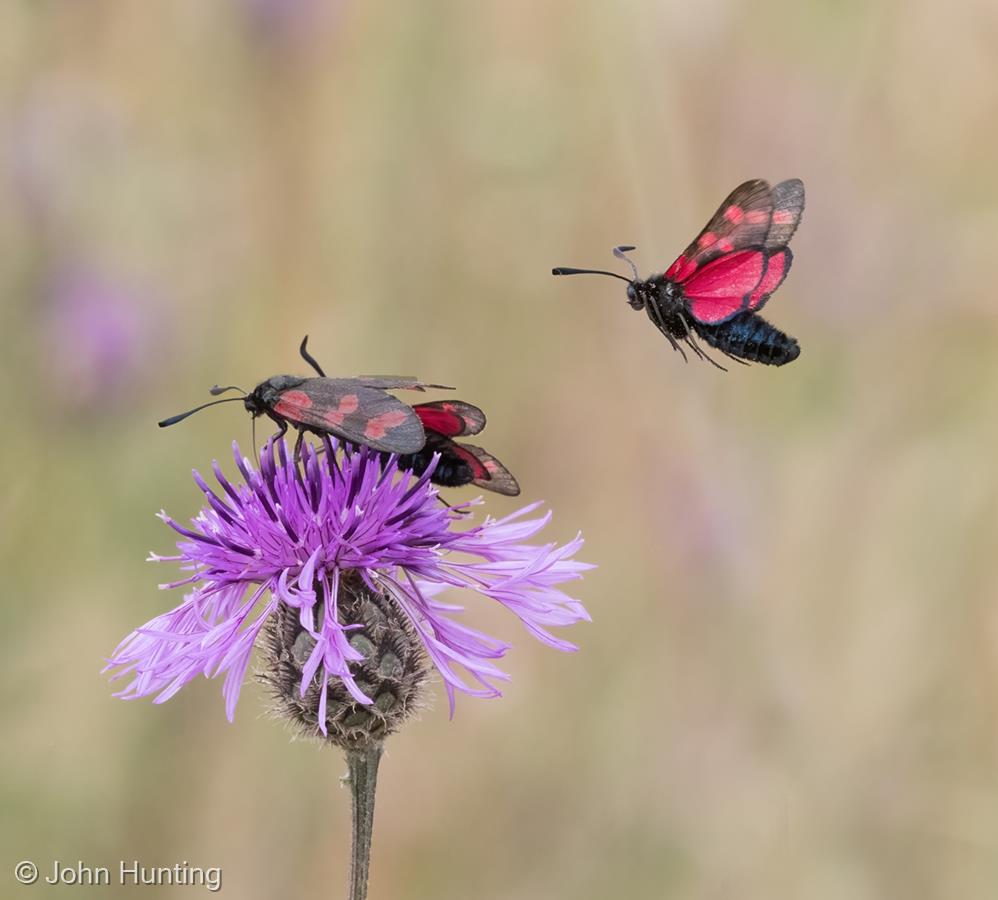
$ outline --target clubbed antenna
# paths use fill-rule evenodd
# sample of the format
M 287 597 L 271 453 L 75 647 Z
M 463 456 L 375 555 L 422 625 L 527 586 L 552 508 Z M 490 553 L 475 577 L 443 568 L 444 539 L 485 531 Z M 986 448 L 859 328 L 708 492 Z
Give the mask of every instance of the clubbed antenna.
M 556 276 L 566 275 L 589 274 L 599 274 L 608 276 L 623 280 L 629 284 L 640 279 L 636 266 L 625 254 L 626 251 L 630 251 L 637 248 L 630 246 L 619 246 L 613 249 L 614 256 L 626 262 L 631 267 L 634 278 L 630 279 L 615 273 L 603 270 L 598 270 L 563 267 L 557 267 L 552 270 L 552 274 Z
M 209 393 L 213 396 L 217 396 L 228 391 L 234 390 L 238 391 L 245 396 L 246 392 L 242 388 L 233 385 L 222 387 L 215 385 L 209 389 Z
M 631 267 L 635 281 L 639 280 L 638 270 L 635 264 L 630 258 L 626 256 L 626 253 L 637 249 L 633 246 L 622 245 L 614 248 L 613 253 L 615 257 L 624 261 Z
M 241 397 L 235 397 L 233 398 L 227 398 L 210 402 L 197 407 L 191 410 L 167 418 L 157 423 L 159 427 L 167 427 L 176 424 L 197 412 L 206 408 L 212 406 L 227 402 L 240 402 L 244 399 Z

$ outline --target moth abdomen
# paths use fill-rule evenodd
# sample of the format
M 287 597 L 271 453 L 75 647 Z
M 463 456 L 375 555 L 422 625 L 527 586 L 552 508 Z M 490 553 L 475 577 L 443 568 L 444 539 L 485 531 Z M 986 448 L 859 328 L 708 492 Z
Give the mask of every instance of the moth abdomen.
M 778 366 L 794 361 L 800 355 L 800 347 L 796 339 L 778 329 L 754 312 L 745 311 L 725 322 L 715 325 L 693 322 L 695 330 L 708 344 L 729 355 L 746 361 Z
M 433 483 L 446 487 L 458 487 L 470 483 L 474 477 L 472 470 L 466 463 L 458 459 L 452 459 L 450 454 L 443 453 L 430 479 Z M 433 457 L 433 450 L 423 450 L 418 453 L 401 455 L 397 459 L 397 466 L 399 470 L 410 471 L 417 476 L 422 475 L 428 467 Z M 389 454 L 383 454 L 384 459 L 388 458 Z

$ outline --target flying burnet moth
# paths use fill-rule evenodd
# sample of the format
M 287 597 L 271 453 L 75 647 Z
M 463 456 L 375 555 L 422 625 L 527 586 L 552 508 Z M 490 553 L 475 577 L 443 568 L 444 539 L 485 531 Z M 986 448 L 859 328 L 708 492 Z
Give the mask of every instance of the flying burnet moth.
M 801 352 L 797 341 L 765 321 L 757 312 L 784 281 L 793 259 L 788 245 L 798 225 L 804 206 L 804 185 L 799 179 L 790 179 L 772 187 L 764 180 L 751 180 L 736 188 L 723 202 L 701 233 L 664 273 L 641 280 L 633 262 L 624 254 L 636 248 L 625 245 L 614 249 L 614 255 L 631 265 L 633 279 L 608 271 L 559 267 L 552 270 L 553 275 L 600 274 L 626 280 L 628 304 L 636 310 L 645 309 L 650 319 L 686 360 L 683 343 L 697 356 L 721 368 L 699 345 L 696 336 L 733 360 L 782 365 L 795 360 Z
M 302 357 L 319 373 L 319 377 L 278 375 L 261 382 L 248 394 L 236 386 L 213 387 L 210 392 L 215 396 L 230 390 L 239 390 L 244 396 L 213 401 L 158 422 L 160 427 L 170 426 L 209 406 L 241 400 L 254 419 L 264 414 L 278 424 L 280 437 L 292 426 L 299 430 L 297 453 L 304 433 L 328 434 L 354 444 L 363 445 L 384 453 L 415 454 L 424 447 L 426 436 L 420 418 L 412 408 L 385 391 L 401 389 L 422 391 L 428 388 L 451 389 L 441 385 L 424 384 L 412 377 L 401 376 L 344 378 L 328 378 L 307 351 L 307 335 L 299 346 Z

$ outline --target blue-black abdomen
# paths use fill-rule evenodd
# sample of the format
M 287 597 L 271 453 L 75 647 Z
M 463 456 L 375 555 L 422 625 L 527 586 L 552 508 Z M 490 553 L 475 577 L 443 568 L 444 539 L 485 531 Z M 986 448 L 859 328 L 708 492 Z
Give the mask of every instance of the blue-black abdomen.
M 398 469 L 411 471 L 417 477 L 425 472 L 431 461 L 434 452 L 441 452 L 441 457 L 431 478 L 432 483 L 447 487 L 456 487 L 469 484 L 475 477 L 469 465 L 450 451 L 430 448 L 414 454 L 400 455 L 397 459 Z
M 434 484 L 449 487 L 457 487 L 471 483 L 475 476 L 470 465 L 455 452 L 453 442 L 446 438 L 432 431 L 427 431 L 424 448 L 416 453 L 397 456 L 397 465 L 400 470 L 408 470 L 417 476 L 422 475 L 429 465 L 435 453 L 440 453 L 440 458 L 431 478 Z
M 739 314 L 726 322 L 716 325 L 708 325 L 694 321 L 695 330 L 710 345 L 731 356 L 748 361 L 778 366 L 791 362 L 799 356 L 800 348 L 796 339 L 779 330 L 754 312 L 748 311 Z

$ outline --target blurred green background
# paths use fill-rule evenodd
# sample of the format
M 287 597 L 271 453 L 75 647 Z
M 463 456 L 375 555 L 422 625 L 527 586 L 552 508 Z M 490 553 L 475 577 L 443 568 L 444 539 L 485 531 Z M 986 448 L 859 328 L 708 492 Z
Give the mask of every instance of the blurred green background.
M 164 706 L 115 700 L 98 670 L 121 636 L 181 599 L 155 588 L 169 573 L 142 560 L 173 543 L 153 514 L 163 507 L 183 521 L 200 505 L 189 471 L 249 440 L 250 422 L 234 404 L 160 433 L 155 420 L 197 404 L 214 381 L 243 384 L 303 367 L 295 352 L 303 333 L 330 373 L 401 372 L 454 384 L 491 419 L 483 442 L 519 475 L 525 500 L 544 499 L 556 510 L 548 539 L 587 535 L 583 558 L 600 566 L 574 589 L 596 620 L 565 633 L 582 652 L 563 656 L 535 643 L 501 611 L 471 600 L 470 622 L 515 641 L 504 700 L 461 699 L 451 722 L 440 690 L 434 708 L 390 742 L 382 768 L 371 886 L 372 898 L 688 898 L 694 900 L 993 898 L 998 895 L 998 312 L 994 245 L 998 236 L 998 8 L 992 0 L 885 2 L 422 2 L 10 0 L 0 13 L 0 325 L 5 403 L 2 509 L 2 896 L 69 896 L 72 888 L 18 887 L 11 873 L 16 860 L 223 866 L 225 894 L 241 898 L 344 896 L 350 820 L 339 754 L 292 740 L 267 714 L 262 688 L 246 685 L 234 725 L 225 723 L 220 682 L 197 681 Z M 792 273 L 766 314 L 802 342 L 802 358 L 785 369 L 685 365 L 610 279 L 552 279 L 552 265 L 614 267 L 610 247 L 634 242 L 641 271 L 662 271 L 741 180 L 803 177 L 809 193 Z M 521 503 L 489 496 L 487 511 L 504 514 Z M 157 896 L 203 896 L 203 888 L 170 888 Z M 88 895 L 148 895 L 135 889 L 92 889 Z

